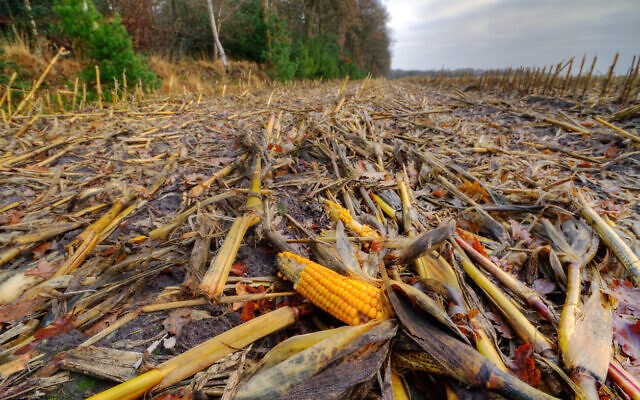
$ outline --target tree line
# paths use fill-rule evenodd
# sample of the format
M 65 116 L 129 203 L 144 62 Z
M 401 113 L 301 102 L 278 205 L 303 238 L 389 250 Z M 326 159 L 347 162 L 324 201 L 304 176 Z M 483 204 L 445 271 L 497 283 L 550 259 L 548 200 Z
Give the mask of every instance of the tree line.
M 114 34 L 121 43 L 120 34 L 124 33 L 134 49 L 139 52 L 158 54 L 171 58 L 209 58 L 219 56 L 219 51 L 213 39 L 212 25 L 227 56 L 232 59 L 254 61 L 265 66 L 273 78 L 278 80 L 352 77 L 359 78 L 369 73 L 375 76 L 386 76 L 390 69 L 390 38 L 386 25 L 388 14 L 379 0 L 93 0 L 1 0 L 0 5 L 0 27 L 5 33 L 26 35 L 32 40 L 45 37 L 51 42 L 69 47 L 76 53 L 87 55 L 98 52 L 94 45 L 109 47 L 109 40 Z M 118 57 L 117 51 L 129 52 L 120 42 L 110 50 L 111 54 L 97 54 L 101 57 Z M 116 24 L 126 28 L 126 32 L 117 32 Z M 128 68 L 143 68 L 135 63 Z

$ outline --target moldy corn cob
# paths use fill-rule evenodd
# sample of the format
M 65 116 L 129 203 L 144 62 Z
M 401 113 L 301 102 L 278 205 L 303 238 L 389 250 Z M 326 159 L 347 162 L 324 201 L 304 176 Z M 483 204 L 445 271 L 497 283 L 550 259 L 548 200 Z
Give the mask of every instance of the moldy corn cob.
M 278 255 L 277 263 L 282 273 L 294 283 L 294 289 L 315 305 L 340 320 L 350 325 L 357 325 L 373 319 L 380 319 L 384 316 L 381 295 L 381 289 L 369 283 L 341 275 L 330 269 L 298 255 L 288 252 L 283 252 Z

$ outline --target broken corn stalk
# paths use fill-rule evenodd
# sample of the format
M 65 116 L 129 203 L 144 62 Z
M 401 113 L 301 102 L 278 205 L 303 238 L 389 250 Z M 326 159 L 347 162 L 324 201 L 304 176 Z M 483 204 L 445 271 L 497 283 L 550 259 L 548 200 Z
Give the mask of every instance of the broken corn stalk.
M 593 227 L 601 238 L 612 251 L 624 266 L 629 274 L 629 278 L 635 287 L 640 287 L 640 260 L 624 241 L 616 233 L 598 214 L 588 203 L 580 191 L 578 191 L 577 196 L 582 215 Z
M 373 319 L 382 319 L 384 315 L 382 301 L 382 293 L 381 289 L 367 282 L 341 275 L 330 269 L 298 255 L 288 252 L 283 252 L 278 255 L 277 263 L 281 271 L 294 285 L 294 289 L 315 305 L 345 323 L 352 325 L 357 325 Z
M 408 237 L 412 238 L 416 236 L 416 230 L 413 228 L 411 218 L 411 203 L 410 190 L 407 184 L 404 175 L 398 182 L 403 211 L 403 227 Z M 415 268 L 421 279 L 430 279 L 432 276 L 427 268 L 428 262 L 425 257 L 419 257 L 414 262 Z
M 222 294 L 232 265 L 235 260 L 239 248 L 246 233 L 250 227 L 260 222 L 262 209 L 262 203 L 260 195 L 261 175 L 261 162 L 258 156 L 255 161 L 248 197 L 245 207 L 247 211 L 245 214 L 235 220 L 218 254 L 211 264 L 208 270 L 204 276 L 200 285 L 200 288 L 207 297 L 214 299 L 218 299 Z
M 226 176 L 232 172 L 234 168 L 243 163 L 244 163 L 247 157 L 247 154 L 243 154 L 233 162 L 216 172 L 208 178 L 199 183 L 190 190 L 190 196 L 194 198 L 198 197 L 206 190 L 216 181 Z
M 504 285 L 526 302 L 548 321 L 552 323 L 557 323 L 558 319 L 554 311 L 550 309 L 537 292 L 529 288 L 521 282 L 500 268 L 488 258 L 483 255 L 475 249 L 460 237 L 454 237 L 455 241 L 481 265 Z
M 73 254 L 68 257 L 64 264 L 57 270 L 53 276 L 54 278 L 71 273 L 82 263 L 100 241 L 100 235 L 119 214 L 124 207 L 130 200 L 130 196 L 124 196 L 124 198 L 116 200 L 111 209 L 94 222 L 87 227 L 84 231 L 79 234 L 74 242 L 80 244 Z
M 93 396 L 88 400 L 130 400 L 138 398 L 151 389 L 159 390 L 172 385 L 208 367 L 216 361 L 229 354 L 240 349 L 261 338 L 295 323 L 300 314 L 298 309 L 291 307 L 282 307 L 233 328 L 196 346 L 189 350 L 159 365 L 154 369 Z
M 543 335 L 522 313 L 495 284 L 488 279 L 473 263 L 464 252 L 456 241 L 451 241 L 461 262 L 463 268 L 465 272 L 487 295 L 494 305 L 502 312 L 521 339 L 526 342 L 532 344 L 537 353 L 547 356 L 553 356 L 553 346 L 550 340 Z
M 338 220 L 342 221 L 346 229 L 347 229 L 361 237 L 373 238 L 376 239 L 381 237 L 375 230 L 368 226 L 360 223 L 356 221 L 349 211 L 333 201 L 325 200 L 324 204 L 329 215 L 333 221 L 337 222 Z

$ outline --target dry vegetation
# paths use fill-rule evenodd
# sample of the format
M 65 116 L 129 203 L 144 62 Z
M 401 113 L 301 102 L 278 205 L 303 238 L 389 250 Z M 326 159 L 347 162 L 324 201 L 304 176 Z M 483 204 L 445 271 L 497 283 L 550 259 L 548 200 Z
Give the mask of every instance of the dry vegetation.
M 235 63 L 228 79 L 216 62 L 172 63 L 153 56 L 151 64 L 166 86 L 153 96 L 122 87 L 110 104 L 83 103 L 83 111 L 60 109 L 53 87 L 38 89 L 17 114 L 3 110 L 0 171 L 0 398 L 13 398 L 134 398 L 149 390 L 157 398 L 402 398 L 487 397 L 489 392 L 520 399 L 578 398 L 639 398 L 640 243 L 640 145 L 637 65 L 626 78 L 550 76 L 523 71 L 473 77 L 439 77 L 386 81 L 271 84 L 254 65 Z M 302 283 L 310 262 L 282 251 L 294 252 L 351 277 L 357 284 L 319 269 L 318 277 L 339 287 L 359 287 L 381 302 L 373 313 L 355 300 L 354 317 L 346 306 L 353 300 L 339 294 L 321 298 Z M 315 301 L 313 308 L 295 289 Z M 81 96 L 67 89 L 59 96 Z M 339 321 L 367 323 L 346 327 Z M 97 393 L 125 380 L 111 392 Z

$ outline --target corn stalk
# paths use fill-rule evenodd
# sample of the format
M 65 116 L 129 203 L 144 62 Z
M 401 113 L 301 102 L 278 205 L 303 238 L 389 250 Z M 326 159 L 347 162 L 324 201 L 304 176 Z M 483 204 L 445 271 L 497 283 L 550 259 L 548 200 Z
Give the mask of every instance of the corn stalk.
M 256 157 L 247 201 L 245 207 L 245 214 L 237 218 L 232 225 L 230 230 L 218 254 L 211 264 L 208 270 L 204 276 L 200 285 L 200 288 L 207 297 L 215 300 L 219 299 L 222 294 L 232 265 L 235 260 L 239 248 L 246 233 L 250 227 L 261 221 L 262 205 L 260 190 L 261 182 L 261 161 L 260 157 Z

